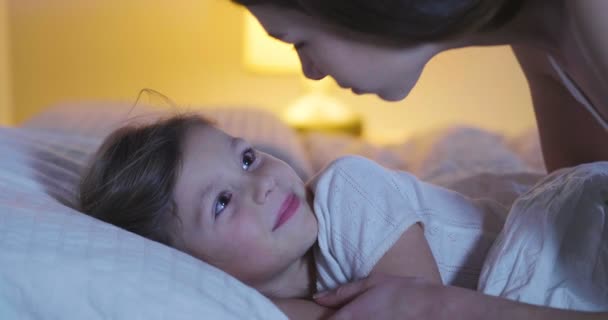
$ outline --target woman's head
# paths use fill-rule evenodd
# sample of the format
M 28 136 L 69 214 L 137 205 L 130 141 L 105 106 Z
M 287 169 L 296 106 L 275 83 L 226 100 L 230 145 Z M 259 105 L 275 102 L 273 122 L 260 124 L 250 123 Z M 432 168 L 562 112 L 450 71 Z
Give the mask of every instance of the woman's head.
M 396 1 L 340 0 L 232 0 L 246 6 L 257 18 L 270 35 L 283 41 L 294 45 L 300 58 L 304 74 L 311 79 L 321 79 L 328 75 L 334 78 L 341 87 L 351 89 L 357 94 L 374 93 L 386 100 L 395 101 L 405 98 L 417 81 L 426 63 L 436 54 L 451 47 L 452 38 L 498 27 L 513 16 L 520 0 L 407 0 Z
M 353 31 L 393 40 L 398 43 L 402 41 L 432 41 L 455 36 L 465 33 L 491 30 L 497 28 L 506 23 L 518 12 L 523 0 L 380 0 L 376 1 L 362 0 L 231 0 L 234 2 L 248 7 L 258 5 L 270 5 L 299 11 L 308 15 L 321 18 L 326 21 Z
M 256 287 L 261 287 L 269 280 L 301 258 L 316 240 L 317 230 L 316 220 L 307 201 L 304 184 L 289 165 L 267 154 L 257 151 L 246 141 L 228 135 L 198 116 L 180 116 L 150 124 L 121 128 L 109 136 L 100 148 L 82 181 L 80 192 L 80 207 L 83 212 L 135 233 L 172 246 L 209 263 Z

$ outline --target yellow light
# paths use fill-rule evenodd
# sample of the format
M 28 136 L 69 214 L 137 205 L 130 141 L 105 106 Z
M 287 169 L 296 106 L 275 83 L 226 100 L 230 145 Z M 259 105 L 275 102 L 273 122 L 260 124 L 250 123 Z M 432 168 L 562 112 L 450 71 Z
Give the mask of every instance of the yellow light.
M 308 91 L 285 108 L 282 117 L 285 122 L 295 128 L 302 130 L 313 130 L 347 132 L 354 134 L 359 134 L 361 130 L 361 118 L 331 94 L 330 85 L 332 84 L 328 78 L 321 81 L 311 81 L 302 77 L 304 86 Z M 244 15 L 244 65 L 247 70 L 265 75 L 280 74 L 302 74 L 300 62 L 296 51 L 291 44 L 287 44 L 275 39 L 271 38 L 253 15 L 246 11 Z
M 299 73 L 301 69 L 299 59 L 296 52 L 293 48 L 293 46 L 274 39 L 269 36 L 254 16 L 249 13 L 248 11 L 244 10 L 245 17 L 244 32 L 244 64 L 247 69 L 251 71 L 267 74 L 290 74 Z

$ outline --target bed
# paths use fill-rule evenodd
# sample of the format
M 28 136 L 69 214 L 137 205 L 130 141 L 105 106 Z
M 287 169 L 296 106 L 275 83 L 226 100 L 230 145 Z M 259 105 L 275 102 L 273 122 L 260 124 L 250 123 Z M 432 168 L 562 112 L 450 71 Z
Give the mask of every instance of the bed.
M 0 128 L 0 298 L 0 318 L 5 319 L 248 319 L 287 319 L 284 315 L 265 297 L 219 270 L 180 252 L 91 218 L 74 210 L 75 188 L 81 171 L 90 156 L 108 132 L 127 121 L 151 121 L 168 111 L 148 107 L 139 107 L 132 110 L 130 104 L 91 102 L 56 106 L 14 128 Z M 462 126 L 436 130 L 390 146 L 373 145 L 353 136 L 315 132 L 296 132 L 270 113 L 257 109 L 233 107 L 209 108 L 199 109 L 202 114 L 216 120 L 218 125 L 230 133 L 247 138 L 257 147 L 282 159 L 294 167 L 303 180 L 308 178 L 330 161 L 342 155 L 357 154 L 373 159 L 386 167 L 411 171 L 422 179 L 462 192 L 472 197 L 492 197 L 508 205 L 545 175 L 537 139 L 533 130 L 518 137 L 508 138 L 496 133 Z

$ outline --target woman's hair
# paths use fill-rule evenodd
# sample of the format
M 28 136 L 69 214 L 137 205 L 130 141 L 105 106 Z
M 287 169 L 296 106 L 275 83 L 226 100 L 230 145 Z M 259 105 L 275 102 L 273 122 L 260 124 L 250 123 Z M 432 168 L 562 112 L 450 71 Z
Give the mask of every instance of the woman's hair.
M 395 42 L 413 40 L 428 41 L 448 38 L 471 32 L 482 32 L 496 29 L 502 26 L 514 18 L 523 4 L 525 0 L 231 0 L 245 6 L 264 4 L 268 4 L 296 10 L 323 19 L 328 22 L 360 33 L 372 35 Z
M 192 127 L 200 125 L 212 125 L 208 120 L 196 115 L 180 115 L 149 124 L 141 125 L 128 125 L 115 131 L 107 137 L 93 158 L 89 167 L 82 177 L 79 190 L 79 209 L 86 214 L 145 237 L 174 247 L 180 225 L 173 193 L 177 177 L 181 167 L 183 142 L 188 132 Z

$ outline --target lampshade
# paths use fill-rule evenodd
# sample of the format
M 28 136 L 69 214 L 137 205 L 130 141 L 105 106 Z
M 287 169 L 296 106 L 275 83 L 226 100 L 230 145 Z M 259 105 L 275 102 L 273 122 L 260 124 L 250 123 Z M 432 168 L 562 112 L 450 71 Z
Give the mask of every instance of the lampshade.
M 247 10 L 244 10 L 244 45 L 243 62 L 245 67 L 250 71 L 267 74 L 287 74 L 300 73 L 301 68 L 298 56 L 292 45 L 287 44 L 270 37 L 254 16 L 250 14 Z

